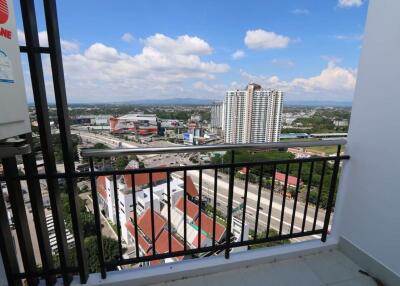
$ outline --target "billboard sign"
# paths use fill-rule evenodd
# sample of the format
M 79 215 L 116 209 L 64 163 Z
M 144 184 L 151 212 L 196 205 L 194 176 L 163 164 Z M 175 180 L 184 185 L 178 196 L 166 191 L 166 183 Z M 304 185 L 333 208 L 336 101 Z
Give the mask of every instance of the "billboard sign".
M 26 98 L 24 80 L 22 70 L 15 17 L 13 4 L 13 0 L 0 0 L 0 140 L 31 132 Z

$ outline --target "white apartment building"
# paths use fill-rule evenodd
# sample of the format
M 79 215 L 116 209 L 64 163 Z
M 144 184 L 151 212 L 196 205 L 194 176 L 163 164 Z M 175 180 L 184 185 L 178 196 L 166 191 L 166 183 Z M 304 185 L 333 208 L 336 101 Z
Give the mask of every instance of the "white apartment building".
M 211 128 L 214 129 L 218 129 L 222 128 L 223 122 L 223 102 L 213 102 L 211 108 Z
M 124 227 L 126 223 L 130 221 L 130 217 L 133 207 L 132 182 L 130 175 L 126 175 L 122 176 L 118 176 L 116 181 L 117 189 L 119 212 L 119 219 L 121 227 L 121 234 L 124 241 L 128 243 L 128 230 Z M 102 212 L 112 223 L 117 224 L 116 199 L 115 195 L 113 177 L 111 176 L 101 176 L 97 178 L 97 189 L 99 201 L 99 205 Z M 135 174 L 135 183 L 136 207 L 138 216 L 142 214 L 146 209 L 150 209 L 150 194 L 149 173 L 143 173 L 141 174 Z M 154 211 L 160 212 L 160 201 L 167 201 L 167 177 L 166 173 L 153 173 L 153 203 Z M 170 180 L 171 204 L 175 204 L 183 194 L 183 181 L 172 177 Z
M 225 97 L 223 105 L 223 118 L 222 122 L 223 126 L 225 141 L 227 143 L 252 143 L 275 142 L 279 141 L 282 123 L 283 92 L 278 90 L 268 90 L 262 89 L 260 85 L 254 84 L 249 84 L 245 90 L 227 91 Z

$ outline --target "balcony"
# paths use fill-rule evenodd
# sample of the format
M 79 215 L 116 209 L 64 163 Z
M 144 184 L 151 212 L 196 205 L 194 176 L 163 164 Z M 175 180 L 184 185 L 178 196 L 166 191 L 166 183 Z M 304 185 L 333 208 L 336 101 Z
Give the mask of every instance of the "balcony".
M 61 57 L 54 1 L 44 1 L 50 48 L 44 49 L 38 46 L 37 32 L 25 28 L 28 46 L 20 49 L 29 53 L 38 109 L 45 171 L 39 173 L 29 136 L 22 142 L 12 142 L 0 149 L 4 174 L 0 176 L 0 183 L 7 191 L 8 199 L 0 192 L 0 248 L 1 252 L 0 283 L 4 285 L 82 285 L 244 285 L 400 285 L 399 211 L 397 135 L 399 105 L 397 77 L 400 64 L 398 28 L 400 3 L 394 1 L 371 1 L 348 140 L 309 142 L 207 146 L 139 149 L 87 150 L 81 154 L 90 161 L 90 171 L 77 172 L 69 155 L 71 149 L 65 92 L 63 86 Z M 228 161 L 215 164 L 105 171 L 97 169 L 93 158 L 133 154 L 211 152 L 222 150 L 232 155 Z M 57 114 L 62 126 L 60 134 L 64 152 L 65 172 L 58 172 L 54 163 L 45 96 L 41 67 L 36 56 L 38 52 L 50 53 L 56 86 Z M 238 150 L 272 150 L 313 145 L 338 145 L 337 155 L 259 161 L 239 160 L 235 155 Z M 85 237 L 88 225 L 95 238 L 95 256 L 88 260 Z M 24 18 L 35 30 L 34 8 L 31 1 L 23 1 Z M 89 180 L 89 194 L 79 194 L 75 184 L 81 180 Z M 117 241 L 114 255 L 105 255 L 110 236 Z M 86 225 L 81 213 L 91 213 L 94 219 Z M 154 183 L 160 174 L 165 188 L 158 188 Z M 80 195 L 85 196 L 86 203 L 82 209 Z M 173 179 L 183 182 L 173 186 Z M 346 145 L 345 154 L 339 148 Z
M 77 230 L 67 226 L 79 224 L 79 217 L 88 210 L 94 214 L 93 228 L 97 239 L 97 261 L 101 277 L 106 283 L 110 271 L 141 267 L 157 267 L 153 265 L 183 264 L 195 258 L 200 261 L 217 257 L 229 260 L 231 255 L 245 253 L 247 249 L 258 245 L 287 243 L 319 239 L 326 242 L 330 227 L 330 219 L 333 207 L 340 164 L 350 156 L 341 155 L 340 149 L 346 140 L 331 140 L 333 141 L 228 145 L 215 145 L 184 147 L 134 148 L 98 150 L 84 149 L 81 156 L 89 160 L 90 172 L 58 173 L 54 175 L 61 189 L 68 180 L 90 182 L 90 193 L 85 195 L 85 206 L 80 205 L 76 212 L 71 203 L 63 214 L 55 212 L 54 205 L 62 205 L 62 199 L 55 199 L 47 210 L 43 206 L 43 199 L 33 183 L 51 179 L 47 174 L 27 174 L 29 165 L 25 164 L 25 174 L 19 174 L 15 157 L 3 159 L 4 173 L 0 180 L 6 182 L 10 202 L 3 201 L 2 216 L 7 217 L 6 207 L 10 207 L 12 214 L 11 225 L 3 220 L 6 237 L 18 241 L 15 254 L 9 256 L 5 263 L 19 265 L 8 278 L 15 281 L 16 278 L 53 280 L 60 275 L 65 279 L 79 273 L 81 282 L 86 282 L 91 268 L 83 260 L 84 254 L 78 249 L 80 236 L 85 239 L 87 226 L 76 235 Z M 97 169 L 94 159 L 114 157 L 124 155 L 148 156 L 154 154 L 170 154 L 211 152 L 225 151 L 229 160 L 224 163 L 165 167 L 133 168 L 130 163 L 126 169 L 106 171 Z M 338 145 L 336 156 L 237 162 L 235 155 L 241 150 L 257 152 L 263 150 L 282 150 L 286 148 L 328 145 Z M 107 257 L 104 247 L 109 231 L 103 224 L 115 224 L 118 249 L 116 256 Z M 23 196 L 13 196 L 21 193 L 21 185 L 28 185 L 30 202 L 28 213 L 24 210 Z M 67 271 L 55 266 L 54 259 L 65 261 Z M 67 260 L 75 251 L 77 259 L 76 264 Z M 22 236 L 29 233 L 36 240 L 23 240 Z M 31 265 L 40 265 L 40 260 L 50 262 L 38 268 Z M 45 241 L 40 241 L 39 233 L 48 237 Z M 27 226 L 35 223 L 35 230 Z M 65 224 L 64 234 L 59 228 Z M 316 199 L 310 203 L 312 194 Z M 303 196 L 300 200 L 300 189 Z

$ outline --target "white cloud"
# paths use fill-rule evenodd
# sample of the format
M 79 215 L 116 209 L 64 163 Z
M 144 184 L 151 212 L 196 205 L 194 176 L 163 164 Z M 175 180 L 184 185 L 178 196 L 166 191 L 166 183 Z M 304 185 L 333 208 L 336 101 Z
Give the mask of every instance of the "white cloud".
M 80 47 L 79 43 L 75 42 L 68 41 L 61 39 L 61 46 L 64 53 L 72 53 L 79 52 Z
M 18 41 L 20 45 L 25 45 L 26 41 L 25 39 L 25 35 L 24 32 L 18 29 L 17 31 Z
M 130 43 L 134 41 L 135 38 L 134 37 L 132 34 L 127 32 L 128 33 L 124 33 L 121 38 L 124 42 Z
M 73 41 L 69 41 L 62 39 L 59 41 L 61 42 L 61 46 L 63 53 L 74 53 L 78 52 L 80 48 L 79 43 Z M 40 46 L 44 47 L 48 47 L 48 39 L 47 32 L 45 31 L 40 31 L 38 34 Z M 17 33 L 18 35 L 18 41 L 20 45 L 25 45 L 26 41 L 24 32 L 18 29 Z
M 74 101 L 116 101 L 149 98 L 210 96 L 210 92 L 195 92 L 192 85 L 193 81 L 211 80 L 215 78 L 217 74 L 225 73 L 230 69 L 229 65 L 202 59 L 202 55 L 211 53 L 212 49 L 208 43 L 197 37 L 181 36 L 174 39 L 161 34 L 156 34 L 143 40 L 144 47 L 139 54 L 128 54 L 101 43 L 94 43 L 82 52 L 65 54 L 63 58 L 68 96 Z M 46 69 L 50 75 L 50 68 Z
M 288 36 L 279 35 L 273 32 L 266 31 L 261 29 L 251 30 L 247 31 L 244 41 L 247 47 L 251 49 L 267 49 L 280 48 L 284 48 L 288 46 L 290 40 Z
M 296 8 L 298 9 L 294 9 L 290 11 L 292 14 L 297 15 L 306 15 L 310 14 L 310 11 L 308 9 L 304 9 Z
M 109 47 L 101 43 L 96 43 L 92 45 L 86 50 L 85 49 L 84 55 L 87 59 L 96 61 L 109 62 L 114 62 L 123 59 L 124 55 L 125 54 L 120 54 L 115 48 Z
M 318 75 L 306 78 L 299 77 L 288 81 L 282 80 L 275 76 L 258 76 L 250 74 L 241 70 L 241 74 L 244 79 L 249 82 L 256 82 L 267 88 L 277 88 L 284 91 L 288 97 L 288 99 L 295 100 L 351 100 L 356 82 L 356 72 L 354 69 L 341 67 L 330 61 L 326 67 Z
M 299 87 L 307 91 L 330 90 L 353 90 L 355 86 L 356 80 L 356 74 L 354 70 L 340 67 L 335 64 L 330 62 L 326 68 L 322 70 L 320 74 L 316 76 L 308 78 L 298 78 L 292 81 L 295 87 Z
M 231 55 L 234 60 L 237 60 L 244 57 L 245 55 L 244 51 L 240 50 L 235 51 L 232 55 Z
M 356 7 L 360 7 L 363 3 L 363 0 L 338 0 L 338 6 L 342 8 Z
M 162 34 L 158 33 L 149 37 L 143 41 L 145 45 L 153 48 L 163 53 L 170 54 L 176 54 L 187 55 L 191 54 L 196 55 L 206 55 L 212 53 L 212 49 L 206 41 L 197 37 L 193 37 L 186 35 L 180 36 L 176 39 L 171 38 Z
M 295 64 L 292 60 L 288 59 L 279 59 L 275 58 L 271 60 L 271 63 L 276 65 L 280 67 L 286 68 L 290 68 L 294 66 Z
M 217 95 L 215 96 L 222 96 L 227 89 L 227 86 L 223 84 L 209 84 L 202 81 L 198 81 L 194 83 L 193 82 L 193 87 L 196 89 L 203 91 L 207 91 L 205 92 L 210 93 Z

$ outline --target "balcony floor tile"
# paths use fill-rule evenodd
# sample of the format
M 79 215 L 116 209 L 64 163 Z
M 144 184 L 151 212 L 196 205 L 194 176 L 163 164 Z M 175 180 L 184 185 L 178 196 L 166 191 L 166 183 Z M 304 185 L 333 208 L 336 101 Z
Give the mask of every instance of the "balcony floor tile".
M 326 284 L 330 284 L 357 278 L 361 275 L 358 271 L 359 267 L 344 255 L 338 251 L 328 251 L 320 253 L 302 257 L 303 260 L 311 270 L 313 272 L 317 275 L 322 282 Z
M 183 285 L 198 286 L 210 285 L 223 286 L 240 286 L 238 285 L 253 286 L 267 285 L 270 286 L 286 286 L 290 285 L 303 286 L 369 286 L 377 286 L 372 279 L 361 274 L 357 271 L 361 268 L 338 250 L 332 250 L 299 257 L 295 257 L 279 261 L 252 266 L 196 277 L 162 283 L 152 286 L 179 286 Z

